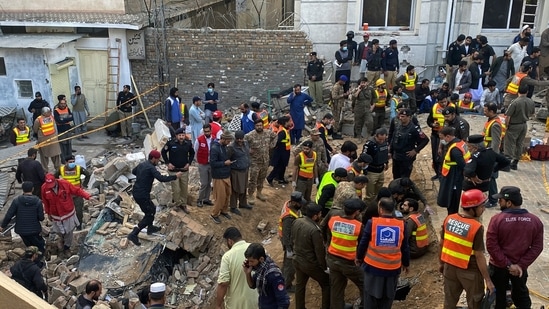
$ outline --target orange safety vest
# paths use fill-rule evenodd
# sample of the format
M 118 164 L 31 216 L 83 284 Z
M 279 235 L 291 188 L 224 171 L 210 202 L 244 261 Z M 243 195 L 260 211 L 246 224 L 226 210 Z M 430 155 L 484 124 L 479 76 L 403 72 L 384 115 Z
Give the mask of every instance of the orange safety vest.
M 415 237 L 417 246 L 418 248 L 422 248 L 428 246 L 429 244 L 428 234 L 425 217 L 423 215 L 416 213 L 412 213 L 414 214 L 410 214 L 409 218 L 415 223 L 417 228 L 416 230 L 411 233 Z
M 355 219 L 347 219 L 340 216 L 334 216 L 329 219 L 328 226 L 331 233 L 330 243 L 328 247 L 328 253 L 348 260 L 353 261 L 356 257 L 356 249 L 358 244 L 358 240 L 362 227 L 362 223 Z
M 401 247 L 404 236 L 404 222 L 395 218 L 381 217 L 375 217 L 371 219 L 372 221 L 372 232 L 370 241 L 363 262 L 374 267 L 385 270 L 395 270 L 401 267 L 402 260 Z
M 463 103 L 463 100 L 459 100 L 458 105 L 459 108 L 468 109 L 472 109 L 474 104 L 473 103 L 471 100 L 467 105 L 464 101 Z
M 375 89 L 376 97 L 377 100 L 376 101 L 374 105 L 374 107 L 379 108 L 383 107 L 383 109 L 386 105 L 386 102 L 388 94 L 387 90 L 385 89 L 380 93 L 378 89 Z
M 313 172 L 316 161 L 317 156 L 315 151 L 311 151 L 313 152 L 313 156 L 311 157 L 306 156 L 304 152 L 303 151 L 299 153 L 300 159 L 299 170 L 298 174 L 299 176 L 304 178 L 311 179 L 315 176 Z
M 469 261 L 471 256 L 474 255 L 473 247 L 473 243 L 475 236 L 482 224 L 473 218 L 467 218 L 463 217 L 458 214 L 452 214 L 446 218 L 443 225 L 444 233 L 441 256 L 441 260 L 444 262 L 459 268 L 466 269 L 468 268 Z
M 263 121 L 264 130 L 269 128 L 269 116 L 268 112 L 264 109 L 262 111 L 256 112 L 256 115 L 259 116 L 257 117 Z
M 73 170 L 67 170 L 65 165 L 60 166 L 60 177 L 63 179 L 76 186 L 80 186 L 81 182 L 81 167 L 78 165 L 75 166 L 77 167 Z
M 449 146 L 443 162 L 441 173 L 443 176 L 447 176 L 450 170 L 451 166 L 454 166 L 458 163 L 451 161 L 450 153 L 452 149 L 456 147 L 462 152 L 465 162 L 468 162 L 470 160 L 471 156 L 470 152 L 468 151 L 466 143 L 464 141 L 460 140 L 460 141 L 454 143 Z
M 520 85 L 521 80 L 528 75 L 527 74 L 527 73 L 518 72 L 520 73 L 516 73 L 513 77 L 511 81 L 508 85 L 506 89 L 506 93 L 517 95 L 518 93 L 518 89 Z
M 68 107 L 62 110 L 58 108 L 55 108 L 55 112 L 56 110 L 60 116 L 63 115 L 67 114 L 68 116 L 69 111 Z M 58 123 L 56 124 L 61 125 L 62 125 L 64 124 Z
M 404 86 L 406 90 L 410 91 L 414 91 L 416 86 L 417 75 L 415 72 L 414 74 L 411 78 L 408 74 L 409 73 L 404 73 L 405 79 L 405 80 L 403 83 Z
M 362 173 L 358 171 L 354 168 L 352 164 L 346 169 L 348 173 L 349 172 L 355 173 L 353 174 L 356 176 L 361 175 Z
M 16 141 L 16 145 L 19 145 L 24 144 L 29 142 L 30 128 L 27 126 L 25 126 L 25 130 L 19 130 L 16 126 L 13 130 L 14 134 L 15 132 Z
M 53 116 L 45 117 L 41 115 L 38 118 L 40 126 L 40 129 L 45 137 L 53 134 L 55 133 L 55 129 L 54 124 L 55 120 Z
M 320 122 L 316 122 L 316 129 L 320 131 L 321 128 L 325 129 L 324 130 L 324 135 L 327 139 L 328 135 L 328 131 L 324 124 Z
M 285 137 L 282 141 L 284 144 L 285 142 L 285 148 L 286 150 L 290 150 L 291 148 L 290 135 L 288 131 L 285 127 L 281 126 L 281 130 L 285 133 Z
M 506 126 L 498 115 L 492 119 L 485 122 L 484 131 L 483 130 L 485 148 L 486 147 L 488 147 L 491 143 L 492 139 L 491 132 L 491 128 L 494 123 L 495 122 L 499 123 L 501 128 L 501 136 L 500 140 L 502 140 L 505 135 L 506 131 Z
M 292 217 L 297 218 L 299 217 L 299 213 L 294 212 L 289 206 L 289 201 L 286 201 L 282 209 L 281 214 L 279 218 L 278 225 L 278 235 L 281 239 L 283 237 L 282 234 L 282 228 L 283 230 L 282 222 L 285 217 L 290 216 L 294 216 Z

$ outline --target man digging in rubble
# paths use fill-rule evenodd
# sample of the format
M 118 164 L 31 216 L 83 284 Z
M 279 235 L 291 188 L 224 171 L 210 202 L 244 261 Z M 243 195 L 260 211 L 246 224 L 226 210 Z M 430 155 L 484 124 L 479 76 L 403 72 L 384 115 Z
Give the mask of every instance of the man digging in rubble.
M 75 206 L 73 200 L 73 196 L 80 196 L 86 199 L 95 201 L 95 199 L 91 199 L 91 195 L 80 187 L 78 187 L 63 179 L 57 179 L 51 174 L 47 174 L 43 185 L 41 194 L 45 212 L 52 223 L 52 230 L 60 236 L 58 248 L 63 251 L 63 255 L 68 258 L 70 255 L 70 250 L 73 240 L 73 232 L 76 227 L 80 225 L 76 213 Z
M 168 163 L 168 170 L 170 175 L 176 175 L 177 172 L 181 172 L 183 175 L 171 183 L 172 187 L 172 195 L 173 205 L 177 206 L 183 210 L 187 214 L 191 213 L 187 210 L 188 199 L 188 194 L 189 168 L 192 163 L 195 153 L 192 143 L 185 137 L 185 128 L 180 128 L 175 131 L 175 139 L 170 140 L 163 148 L 161 152 L 164 162 Z
M 161 175 L 155 166 L 160 162 L 161 153 L 156 150 L 152 150 L 148 156 L 148 160 L 141 163 L 132 170 L 132 174 L 136 175 L 136 180 L 133 189 L 133 196 L 136 202 L 144 213 L 144 217 L 127 237 L 131 241 L 136 245 L 140 246 L 138 235 L 143 228 L 147 227 L 147 233 L 150 234 L 160 231 L 161 228 L 153 225 L 154 218 L 156 211 L 156 207 L 151 200 L 150 195 L 154 178 L 161 182 L 167 182 L 175 180 L 183 176 L 183 172 L 179 171 L 172 175 L 169 176 Z

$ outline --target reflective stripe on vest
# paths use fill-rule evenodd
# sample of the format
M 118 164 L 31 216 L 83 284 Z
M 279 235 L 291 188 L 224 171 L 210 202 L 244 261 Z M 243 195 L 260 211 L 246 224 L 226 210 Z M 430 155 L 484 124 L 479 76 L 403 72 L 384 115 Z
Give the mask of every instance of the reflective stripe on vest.
M 528 75 L 527 74 L 527 73 L 518 72 L 520 73 L 516 73 L 513 77 L 511 81 L 508 85 L 506 89 L 506 92 L 510 94 L 517 95 L 518 93 L 518 89 L 520 85 L 521 80 Z
M 474 104 L 473 103 L 471 100 L 467 105 L 463 100 L 459 100 L 458 104 L 459 108 L 468 109 L 472 109 Z
M 16 126 L 13 130 L 14 134 L 15 132 L 16 141 L 16 145 L 19 145 L 24 144 L 29 142 L 29 140 L 30 128 L 27 126 L 25 126 L 25 130 L 19 130 Z
M 401 247 L 404 236 L 404 222 L 395 218 L 379 217 L 371 218 L 372 222 L 371 238 L 364 259 L 365 263 L 376 268 L 386 270 L 395 270 L 401 268 L 401 260 L 402 256 L 401 251 Z
M 485 122 L 484 131 L 483 130 L 484 139 L 484 143 L 485 147 L 489 147 L 491 143 L 492 139 L 491 132 L 491 128 L 494 123 L 495 122 L 499 123 L 501 128 L 501 134 L 500 141 L 502 140 L 505 135 L 506 131 L 506 126 L 498 115 L 492 119 Z
M 263 110 L 259 112 L 256 112 L 257 117 L 263 121 L 263 125 L 264 129 L 268 129 L 269 125 L 269 115 L 267 111 L 265 110 Z
M 378 108 L 385 107 L 388 94 L 387 90 L 385 89 L 380 93 L 378 89 L 375 90 L 376 96 L 376 101 L 374 106 Z
M 323 128 L 324 130 L 324 135 L 327 139 L 328 135 L 328 131 L 323 123 L 319 122 L 316 122 L 316 129 L 318 129 L 320 133 L 320 129 Z
M 47 136 L 51 135 L 55 133 L 55 129 L 54 124 L 55 121 L 53 116 L 46 117 L 42 116 L 39 116 L 40 130 L 41 130 L 43 135 Z
M 455 162 L 451 161 L 450 153 L 452 149 L 456 147 L 462 152 L 463 156 L 464 159 L 466 163 L 470 160 L 471 156 L 470 152 L 468 151 L 466 143 L 464 141 L 460 140 L 459 142 L 453 143 L 449 146 L 443 162 L 441 173 L 443 176 L 447 176 L 450 170 L 451 166 L 453 166 L 457 165 L 457 162 Z
M 428 233 L 425 218 L 420 214 L 414 213 L 409 216 L 410 219 L 415 223 L 417 228 L 416 230 L 412 232 L 412 234 L 415 238 L 416 242 L 418 248 L 422 248 L 428 246 L 429 244 Z
M 437 131 L 444 126 L 444 116 L 442 113 L 442 112 L 444 109 L 444 107 L 441 107 L 439 103 L 437 103 L 433 106 L 432 110 L 432 114 L 435 121 L 438 122 L 439 126 L 438 128 L 433 128 L 434 131 Z
M 334 171 L 328 171 L 330 172 L 325 173 L 318 188 L 316 195 L 315 202 L 318 203 L 323 189 L 326 185 L 332 184 L 337 188 L 338 182 L 334 179 L 333 174 L 334 176 Z M 325 207 L 326 208 L 330 209 L 332 207 L 333 201 L 333 197 L 326 202 Z
M 356 250 L 358 242 L 358 238 L 361 232 L 362 224 L 358 220 L 352 219 L 347 219 L 340 216 L 335 216 L 330 218 L 328 225 L 331 235 L 330 243 L 328 248 L 328 252 L 333 255 L 352 261 L 356 258 Z
M 281 214 L 279 218 L 278 225 L 278 235 L 281 239 L 283 237 L 282 233 L 283 229 L 283 219 L 288 216 L 293 216 L 294 218 L 298 218 L 299 216 L 299 214 L 290 209 L 289 205 L 289 201 L 286 201 L 281 211 Z
M 305 178 L 310 179 L 314 178 L 314 173 L 313 173 L 316 160 L 316 156 L 317 156 L 315 151 L 312 151 L 313 155 L 310 157 L 306 156 L 304 152 L 303 151 L 299 153 L 300 159 L 299 170 L 298 175 Z
M 288 131 L 285 127 L 281 126 L 281 130 L 285 133 L 285 137 L 282 141 L 285 145 L 285 149 L 288 150 L 292 149 L 291 148 L 290 135 Z
M 417 78 L 417 74 L 415 72 L 414 74 L 411 78 L 408 74 L 409 73 L 404 73 L 405 79 L 405 80 L 403 83 L 404 86 L 406 90 L 411 91 L 415 90 L 416 85 L 415 84 Z
M 60 177 L 63 179 L 76 186 L 80 186 L 81 182 L 80 175 L 81 177 L 81 167 L 78 165 L 75 166 L 77 167 L 73 170 L 67 170 L 65 165 L 60 166 Z
M 475 236 L 482 224 L 473 218 L 465 218 L 457 214 L 452 214 L 446 218 L 443 225 L 444 231 L 444 236 L 442 245 L 441 260 L 444 262 L 462 269 L 467 269 L 470 258 L 474 253 L 473 249 L 473 243 Z
M 200 164 L 204 165 L 209 164 L 209 147 L 205 135 L 199 135 L 197 139 L 198 144 L 197 155 L 196 153 L 197 162 Z M 212 139 L 214 139 L 213 136 Z

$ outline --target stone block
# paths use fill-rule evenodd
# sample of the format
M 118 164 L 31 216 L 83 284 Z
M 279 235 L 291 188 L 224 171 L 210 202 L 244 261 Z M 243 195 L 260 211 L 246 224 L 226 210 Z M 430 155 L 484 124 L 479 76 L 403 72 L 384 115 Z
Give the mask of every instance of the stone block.
M 159 148 L 157 149 L 161 149 L 168 142 L 171 137 L 170 131 L 168 127 L 167 127 L 162 119 L 157 119 L 154 125 L 154 133 L 156 136 L 156 141 L 154 141 L 158 144 Z
M 15 248 L 12 250 L 13 252 L 14 253 L 20 257 L 22 257 L 25 253 L 25 249 L 21 248 Z
M 187 271 L 187 277 L 192 278 L 198 278 L 199 274 L 199 272 L 198 271 L 190 270 L 191 271 Z
M 119 247 L 122 249 L 126 249 L 128 246 L 128 239 L 126 238 L 121 238 L 120 242 L 119 243 Z
M 51 292 L 49 296 L 49 299 L 55 300 L 61 297 L 65 299 L 65 298 L 69 297 L 68 296 L 67 292 L 63 289 L 59 287 L 52 287 Z
M 59 309 L 64 309 L 66 304 L 67 304 L 67 299 L 65 297 L 61 296 L 60 296 L 54 300 L 52 304 L 55 307 Z
M 84 291 L 85 287 L 85 286 L 89 280 L 87 277 L 82 276 L 69 283 L 69 287 L 72 292 L 76 295 L 78 295 Z

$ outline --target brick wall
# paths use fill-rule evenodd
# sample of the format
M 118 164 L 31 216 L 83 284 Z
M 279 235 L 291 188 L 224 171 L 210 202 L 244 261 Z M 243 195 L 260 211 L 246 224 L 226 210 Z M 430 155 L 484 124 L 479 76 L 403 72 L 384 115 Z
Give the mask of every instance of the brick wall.
M 145 105 L 166 97 L 177 78 L 179 93 L 185 103 L 190 103 L 195 95 L 203 97 L 209 82 L 214 82 L 220 95 L 222 103 L 219 108 L 224 109 L 230 106 L 235 106 L 243 102 L 249 102 L 250 96 L 255 96 L 265 103 L 267 99 L 267 89 L 286 89 L 297 83 L 303 83 L 308 51 L 312 51 L 312 43 L 307 40 L 305 33 L 298 31 L 234 30 L 210 30 L 206 32 L 196 29 L 168 29 L 166 34 L 168 46 L 167 59 L 170 69 L 166 79 L 171 85 L 161 91 L 155 91 L 144 97 Z M 146 60 L 131 60 L 132 73 L 141 93 L 158 83 L 157 59 L 154 35 L 156 31 L 150 28 L 146 30 Z M 154 109 L 156 113 L 160 109 Z

